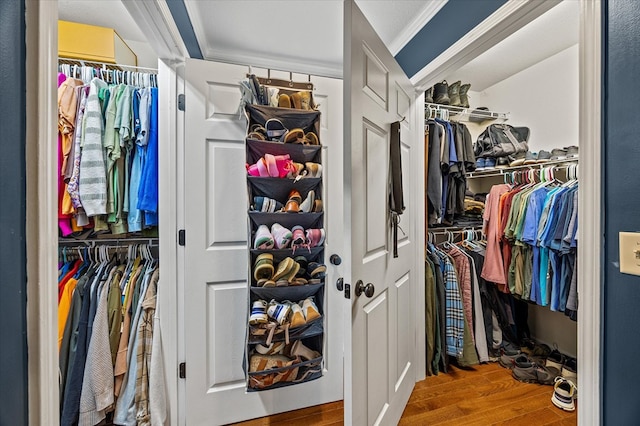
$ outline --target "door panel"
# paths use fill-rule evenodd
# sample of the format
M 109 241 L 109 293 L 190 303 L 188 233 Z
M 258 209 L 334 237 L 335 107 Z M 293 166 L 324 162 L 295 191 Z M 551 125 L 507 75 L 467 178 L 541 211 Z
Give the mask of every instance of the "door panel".
M 348 306 L 348 314 L 351 318 L 350 339 L 346 343 L 349 362 L 345 362 L 345 423 L 354 425 L 397 424 L 416 381 L 416 345 L 417 325 L 415 314 L 417 287 L 415 268 L 419 247 L 414 234 L 411 210 L 415 205 L 411 197 L 416 193 L 414 176 L 423 176 L 414 169 L 418 163 L 411 155 L 419 154 L 416 121 L 417 114 L 413 88 L 408 79 L 352 0 L 345 2 L 345 95 L 349 109 L 345 113 L 345 156 L 350 173 L 346 184 L 351 194 L 345 214 L 351 224 L 350 232 L 352 297 Z M 401 121 L 402 168 L 405 209 L 398 234 L 398 258 L 393 258 L 391 225 L 388 205 L 390 180 L 390 137 L 391 123 Z M 376 287 L 370 299 L 364 294 L 357 296 L 356 287 L 358 280 Z
M 244 137 L 246 132 L 246 119 L 238 110 L 240 98 L 239 82 L 245 78 L 248 67 L 189 59 L 186 64 L 184 147 L 185 184 L 183 189 L 186 238 L 184 257 L 184 321 L 181 326 L 184 335 L 187 378 L 183 394 L 185 422 L 188 426 L 225 424 L 329 402 L 341 399 L 343 377 L 342 296 L 333 291 L 326 291 L 325 370 L 320 379 L 298 385 L 261 392 L 246 393 L 243 365 L 247 322 L 249 259 L 247 235 L 248 208 Z M 321 136 L 323 141 L 324 195 L 327 260 L 330 253 L 343 254 L 343 234 L 342 221 L 333 218 L 342 216 L 343 185 L 341 168 L 331 166 L 342 163 L 342 85 L 340 81 L 313 77 L 316 98 L 322 112 Z M 329 266 L 327 272 L 327 287 L 336 280 L 340 269 Z M 268 70 L 253 70 L 257 75 L 266 75 Z M 307 80 L 308 76 L 297 76 L 292 77 Z M 281 78 L 272 71 L 273 78 Z

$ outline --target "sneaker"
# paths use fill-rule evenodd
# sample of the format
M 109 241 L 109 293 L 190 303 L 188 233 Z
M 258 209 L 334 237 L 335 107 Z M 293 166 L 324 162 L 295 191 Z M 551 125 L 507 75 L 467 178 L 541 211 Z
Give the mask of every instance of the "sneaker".
M 266 302 L 263 300 L 259 300 L 252 303 L 251 316 L 250 314 L 249 324 L 253 325 L 258 324 L 265 323 L 268 321 L 266 312 L 267 306 Z
M 269 304 L 267 311 L 267 315 L 281 325 L 287 322 L 289 319 L 291 311 L 291 307 L 290 303 L 284 302 L 280 303 L 273 300 Z
M 491 169 L 495 169 L 496 163 L 496 158 L 488 157 L 485 160 L 485 169 L 487 170 Z
M 536 383 L 546 385 L 553 385 L 556 376 L 547 368 L 534 362 L 527 362 L 513 367 L 512 376 L 517 380 L 527 383 Z
M 567 158 L 567 150 L 562 148 L 554 148 L 551 152 L 552 155 L 550 159 L 552 161 L 559 160 L 563 160 Z
M 307 195 L 307 196 L 303 202 L 299 205 L 299 211 L 304 213 L 308 213 L 311 212 L 314 206 L 315 200 L 315 192 L 314 190 L 310 190 Z
M 281 210 L 283 207 L 282 203 L 274 199 L 268 197 L 260 196 L 254 196 L 254 203 L 252 207 L 253 211 L 265 213 L 272 213 Z
M 549 161 L 552 155 L 551 154 L 551 153 L 545 150 L 540 150 L 538 153 L 538 158 L 537 162 L 539 163 L 543 163 Z
M 554 385 L 554 392 L 551 398 L 552 403 L 557 407 L 563 410 L 568 411 L 575 411 L 574 396 L 576 388 L 573 382 L 562 377 L 556 377 Z
M 570 358 L 568 356 L 561 370 L 561 376 L 566 379 L 573 383 L 574 387 L 574 399 L 577 399 L 578 390 L 577 371 L 577 360 L 574 358 Z
M 505 368 L 512 369 L 515 367 L 515 359 L 522 355 L 521 351 L 508 351 L 502 350 L 498 361 L 501 366 Z
M 298 303 L 291 303 L 291 312 L 292 310 L 291 319 L 291 327 L 293 328 L 302 326 L 306 324 L 306 319 L 302 309 Z
M 545 364 L 546 368 L 550 370 L 555 376 L 560 376 L 562 368 L 565 362 L 565 356 L 561 353 L 556 348 L 550 352 L 546 360 Z
M 274 245 L 274 239 L 267 226 L 265 225 L 260 225 L 257 230 L 255 236 L 254 245 L 254 249 L 259 249 L 264 250 L 269 249 L 273 249 Z
M 307 248 L 310 253 L 310 248 L 309 243 L 305 235 L 304 229 L 299 225 L 297 225 L 292 228 L 292 240 L 291 247 L 293 250 L 293 254 L 298 249 L 302 247 Z
M 310 248 L 320 246 L 324 243 L 325 237 L 325 233 L 323 228 L 319 229 L 307 229 L 305 233 L 306 234 L 306 238 Z
M 292 232 L 278 223 L 274 223 L 271 228 L 271 233 L 274 240 L 274 244 L 277 249 L 284 249 L 288 247 L 292 239 Z
M 567 158 L 577 158 L 579 155 L 579 150 L 578 146 L 570 146 L 565 148 L 566 150 L 566 154 Z
M 486 159 L 484 158 L 478 158 L 476 161 L 476 171 L 480 171 L 485 169 L 486 167 Z

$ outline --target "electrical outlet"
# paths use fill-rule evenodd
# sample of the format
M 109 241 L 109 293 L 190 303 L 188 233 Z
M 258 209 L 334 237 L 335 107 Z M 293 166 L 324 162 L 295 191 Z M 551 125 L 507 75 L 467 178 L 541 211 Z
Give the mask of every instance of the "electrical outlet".
M 640 232 L 619 232 L 619 244 L 620 272 L 640 276 Z

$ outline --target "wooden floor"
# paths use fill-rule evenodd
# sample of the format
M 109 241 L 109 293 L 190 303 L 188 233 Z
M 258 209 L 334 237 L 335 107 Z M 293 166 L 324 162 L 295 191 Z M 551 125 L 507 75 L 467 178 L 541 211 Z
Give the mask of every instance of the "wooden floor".
M 479 366 L 474 369 L 464 370 L 453 367 L 451 373 L 438 375 L 417 383 L 403 414 L 400 425 L 476 425 L 480 426 L 495 425 L 537 425 L 571 426 L 577 424 L 576 412 L 569 413 L 559 409 L 551 403 L 552 386 L 520 383 L 511 377 L 511 372 L 501 367 L 496 362 Z M 289 412 L 236 424 L 242 426 L 287 425 L 343 425 L 343 402 L 332 403 Z

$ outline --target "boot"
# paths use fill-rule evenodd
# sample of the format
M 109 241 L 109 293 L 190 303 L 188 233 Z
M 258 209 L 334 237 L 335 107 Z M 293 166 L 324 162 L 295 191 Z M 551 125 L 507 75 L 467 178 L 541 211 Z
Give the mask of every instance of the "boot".
M 469 100 L 467 92 L 468 92 L 470 88 L 470 84 L 462 84 L 459 89 L 460 106 L 464 108 L 469 108 Z
M 434 86 L 434 92 L 433 94 L 434 102 L 438 104 L 449 105 L 450 101 L 448 94 L 448 85 L 446 81 L 441 82 L 443 83 L 436 83 Z
M 428 103 L 433 103 L 433 87 L 429 87 L 425 92 L 425 102 Z
M 461 83 L 461 81 L 457 81 L 448 87 L 448 93 L 450 101 L 449 104 L 452 106 L 460 106 L 460 100 L 459 91 Z

